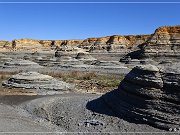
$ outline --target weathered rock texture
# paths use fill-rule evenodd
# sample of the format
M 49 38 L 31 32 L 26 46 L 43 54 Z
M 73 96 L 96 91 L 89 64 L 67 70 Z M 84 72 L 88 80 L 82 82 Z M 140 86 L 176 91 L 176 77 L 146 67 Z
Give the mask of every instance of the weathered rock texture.
M 15 60 L 10 60 L 6 62 L 5 62 L 3 67 L 6 67 L 4 68 L 9 67 L 9 68 L 16 67 L 14 68 L 23 67 L 28 67 L 39 68 L 40 66 L 40 65 L 34 62 L 28 60 L 18 59 L 13 59 Z
M 52 91 L 66 91 L 71 90 L 75 87 L 74 86 L 69 84 L 62 81 L 57 80 L 52 77 L 48 75 L 44 75 L 36 72 L 25 72 L 14 75 L 8 80 L 4 82 L 3 83 L 4 86 L 19 88 L 32 89 Z
M 96 60 L 95 58 L 91 56 L 88 52 L 81 52 L 77 54 L 76 59 L 81 60 L 93 61 Z
M 29 50 L 34 51 L 46 49 L 55 49 L 56 47 L 65 46 L 69 47 L 70 48 L 74 48 L 75 46 L 81 48 L 89 50 L 87 51 L 96 52 L 117 52 L 122 50 L 123 49 L 131 48 L 140 44 L 144 43 L 150 36 L 151 35 L 131 35 L 127 36 L 113 35 L 114 36 L 109 36 L 97 38 L 90 38 L 83 40 L 41 40 L 27 39 L 23 39 L 13 40 L 12 42 L 8 42 L 8 45 L 9 46 L 6 45 L 6 48 L 10 48 L 14 50 Z M 3 46 L 4 48 L 5 46 L 4 44 L 7 44 L 5 41 L 0 41 L 0 45 L 1 43 L 2 42 Z M 73 50 L 74 52 L 74 49 L 70 49 Z
M 4 47 L 10 44 L 10 42 L 8 41 L 0 40 L 0 47 L 4 46 Z
M 149 124 L 156 127 L 168 130 L 171 128 L 180 128 L 180 74 L 176 73 L 168 73 L 160 72 L 156 66 L 150 65 L 146 65 L 144 66 L 138 66 L 132 69 L 122 82 L 120 84 L 118 89 L 110 92 L 102 96 L 102 97 L 105 102 L 115 113 L 119 117 L 126 118 L 132 121 L 136 121 L 138 123 L 144 123 Z
M 178 59 L 180 58 L 180 26 L 174 26 L 170 27 L 162 27 L 158 28 L 149 40 L 145 43 L 144 48 L 144 55 L 148 57 L 172 57 Z
M 168 61 L 174 61 L 178 62 L 180 58 L 180 26 L 164 26 L 166 27 L 161 27 L 157 29 L 156 30 L 154 33 L 145 43 L 138 45 L 139 49 L 136 50 L 129 53 L 125 56 L 119 61 L 127 61 L 131 62 L 132 59 L 145 59 L 149 58 L 152 59 L 157 62 L 161 62 L 165 60 Z
M 26 39 L 17 39 L 19 40 L 14 40 L 12 41 L 12 45 L 11 47 L 16 50 L 32 50 L 36 51 L 37 50 L 50 49 L 50 48 L 54 49 L 58 46 L 65 45 L 71 46 L 78 45 L 83 41 L 79 40 L 42 40 Z
M 138 45 L 143 43 L 147 41 L 150 36 L 151 35 L 131 35 L 127 36 L 113 35 L 114 36 L 110 36 L 98 38 L 89 38 L 84 40 L 79 46 L 80 47 L 86 49 L 90 49 L 90 51 L 95 52 L 109 52 L 113 51 L 117 52 L 122 50 L 125 49 L 131 48 Z

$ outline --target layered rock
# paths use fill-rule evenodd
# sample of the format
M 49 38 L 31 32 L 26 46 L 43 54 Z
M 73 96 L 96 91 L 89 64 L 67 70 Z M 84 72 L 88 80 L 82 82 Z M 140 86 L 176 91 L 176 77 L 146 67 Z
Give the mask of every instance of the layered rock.
M 180 73 L 172 73 L 160 72 L 159 68 L 155 66 L 151 65 L 145 65 L 143 66 L 138 66 L 134 68 L 129 72 L 124 79 L 120 84 L 118 89 L 112 91 L 102 96 L 101 98 L 112 110 L 116 116 L 138 123 L 146 123 L 158 128 L 166 129 L 166 130 L 178 128 L 180 127 Z
M 77 54 L 76 59 L 86 61 L 93 61 L 97 60 L 93 57 L 87 52 L 81 52 Z
M 34 68 L 38 68 L 42 67 L 38 64 L 34 62 L 28 60 L 18 59 L 11 59 L 13 60 L 6 61 L 3 66 L 5 68 L 16 68 L 23 67 Z
M 5 47 L 9 45 L 11 43 L 9 41 L 1 40 L 0 41 L 0 47 Z
M 146 56 L 159 57 L 163 56 L 170 57 L 175 57 L 179 58 L 180 46 L 180 26 L 173 26 L 169 27 L 161 27 L 157 29 L 151 38 L 147 42 L 143 47 L 144 47 L 144 55 Z
M 132 46 L 132 48 L 142 44 L 146 42 L 151 36 L 152 35 L 129 35 L 124 37 L 128 40 L 129 40 L 130 44 L 129 45 L 131 46 L 127 46 L 131 48 Z
M 89 38 L 83 41 L 79 46 L 79 47 L 87 49 L 91 49 L 89 50 L 95 52 L 101 51 L 105 52 L 116 51 L 114 52 L 123 51 L 121 50 L 131 48 L 133 47 L 143 43 L 147 41 L 150 36 L 151 35 L 131 35 L 127 36 L 113 35 L 114 36 L 109 36 L 98 38 Z
M 17 40 L 13 40 L 12 43 L 11 48 L 15 49 L 16 50 L 36 50 L 34 51 L 38 50 L 49 49 L 54 49 L 58 46 L 64 45 L 71 46 L 79 45 L 82 41 L 83 40 L 42 40 L 26 39 L 19 39 Z
M 53 91 L 66 91 L 74 89 L 74 86 L 69 84 L 62 81 L 57 80 L 52 77 L 48 75 L 44 75 L 36 72 L 25 72 L 14 75 L 8 80 L 3 82 L 3 86 L 15 88 L 35 89 L 39 92 L 42 90 Z
M 11 45 L 8 44 L 8 47 L 15 50 L 37 50 L 50 49 L 54 49 L 57 47 L 64 46 L 77 47 L 89 50 L 95 52 L 111 52 L 109 51 L 116 52 L 123 50 L 121 49 L 126 49 L 131 48 L 134 46 L 136 46 L 145 42 L 149 37 L 149 35 L 134 35 L 126 36 L 116 35 L 112 35 L 114 36 L 109 36 L 97 38 L 88 38 L 84 40 L 41 40 L 27 39 L 23 39 L 13 40 L 12 43 L 11 42 L 7 42 L 11 44 Z M 5 41 L 0 41 L 0 45 L 2 43 L 3 45 L 6 44 Z
M 12 43 L 8 41 L 2 40 L 0 40 L 0 51 L 8 49 L 12 49 L 11 45 Z
M 149 57 L 171 57 L 179 59 L 180 57 L 180 26 L 173 26 L 169 27 L 162 27 L 158 28 L 152 36 L 146 43 L 144 46 L 144 56 Z
M 156 30 L 149 39 L 145 43 L 138 45 L 139 49 L 136 50 L 129 53 L 119 60 L 122 61 L 126 61 L 131 62 L 133 58 L 134 59 L 151 59 L 157 62 L 161 62 L 165 60 L 168 61 L 179 62 L 180 56 L 180 26 L 164 26 L 166 27 L 161 27 L 157 29 Z

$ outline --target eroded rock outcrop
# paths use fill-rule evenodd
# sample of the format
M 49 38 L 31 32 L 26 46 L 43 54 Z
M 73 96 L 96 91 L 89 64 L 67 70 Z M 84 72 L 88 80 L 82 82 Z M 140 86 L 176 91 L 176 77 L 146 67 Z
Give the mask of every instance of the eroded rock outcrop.
M 180 26 L 164 26 L 166 27 L 161 27 L 157 29 L 156 30 L 149 39 L 145 43 L 138 45 L 139 49 L 136 50 L 131 52 L 124 56 L 124 58 L 121 58 L 120 61 L 127 61 L 131 62 L 133 58 L 134 59 L 151 59 L 157 62 L 161 62 L 165 60 L 168 61 L 175 62 L 179 62 L 180 56 Z
M 79 52 L 76 57 L 76 59 L 84 61 L 94 61 L 97 60 L 93 57 L 87 52 Z
M 174 128 L 178 129 L 180 126 L 180 74 L 176 73 L 172 73 L 160 72 L 159 68 L 155 66 L 151 65 L 145 65 L 143 66 L 138 66 L 134 68 L 129 72 L 124 79 L 120 84 L 118 89 L 112 91 L 102 96 L 101 99 L 111 108 L 115 115 L 121 118 L 138 123 L 144 123 L 149 124 L 155 127 L 164 129 L 169 130 L 170 128 L 174 129 Z
M 16 68 L 23 67 L 34 68 L 38 68 L 42 67 L 38 64 L 32 61 L 20 59 L 11 59 L 13 60 L 6 61 L 3 66 L 5 68 Z
M 162 27 L 158 28 L 152 36 L 145 44 L 143 47 L 144 47 L 144 56 L 147 57 L 173 57 L 175 59 L 179 59 L 180 57 L 180 26 L 171 26 L 167 27 Z
M 130 35 L 126 36 L 116 35 L 112 35 L 114 36 L 109 36 L 97 38 L 88 38 L 84 40 L 37 40 L 25 38 L 23 39 L 16 39 L 11 42 L 8 42 L 8 47 L 5 48 L 9 49 L 18 50 L 23 50 L 28 51 L 26 50 L 32 51 L 43 50 L 52 49 L 56 49 L 56 47 L 65 46 L 72 47 L 70 48 L 76 47 L 83 48 L 81 49 L 86 49 L 87 51 L 96 52 L 118 52 L 123 50 L 124 49 L 130 49 L 137 46 L 138 45 L 143 43 L 151 36 L 149 35 Z M 0 41 L 0 45 L 1 45 L 1 43 L 4 44 L 6 43 L 4 41 Z
M 86 49 L 90 49 L 91 52 L 110 52 L 110 51 L 114 52 L 123 51 L 121 50 L 125 49 L 134 48 L 132 47 L 136 46 L 145 42 L 149 39 L 150 35 L 130 35 L 126 36 L 114 35 L 113 36 L 109 36 L 97 38 L 89 38 L 83 41 L 79 46 L 80 47 Z
M 70 84 L 66 83 L 62 81 L 57 80 L 54 78 L 48 75 L 44 75 L 36 72 L 25 72 L 14 75 L 8 80 L 3 82 L 3 86 L 15 88 L 35 89 L 36 89 L 38 93 L 39 91 L 40 93 L 44 91 L 48 92 L 49 91 L 66 91 L 73 90 L 74 88 L 74 86 Z

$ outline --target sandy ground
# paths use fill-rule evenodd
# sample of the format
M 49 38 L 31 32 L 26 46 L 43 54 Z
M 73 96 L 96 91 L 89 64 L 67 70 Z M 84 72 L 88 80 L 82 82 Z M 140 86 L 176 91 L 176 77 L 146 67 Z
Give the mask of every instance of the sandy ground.
M 103 101 L 99 101 L 99 102 L 88 105 L 91 101 L 98 98 L 102 95 L 88 94 L 81 94 L 69 93 L 67 94 L 58 95 L 50 96 L 26 96 L 22 95 L 6 96 L 0 96 L 0 134 L 4 133 L 13 134 L 27 134 L 31 132 L 31 134 L 52 134 L 48 132 L 53 132 L 53 134 L 56 134 L 67 132 L 69 133 L 78 134 L 78 132 L 85 133 L 93 134 L 97 133 L 116 134 L 144 134 L 164 134 L 165 131 L 157 129 L 145 124 L 141 123 L 132 123 L 125 120 L 121 118 L 113 117 L 113 113 L 110 108 L 105 105 Z M 92 111 L 95 107 L 96 111 Z M 173 134 L 171 133 L 165 133 L 168 134 Z

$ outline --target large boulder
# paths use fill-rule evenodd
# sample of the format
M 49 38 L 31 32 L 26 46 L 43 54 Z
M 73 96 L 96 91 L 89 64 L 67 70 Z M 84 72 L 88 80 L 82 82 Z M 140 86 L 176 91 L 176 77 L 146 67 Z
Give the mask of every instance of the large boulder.
M 110 92 L 106 94 L 101 97 L 107 106 L 112 109 L 112 110 L 117 117 L 123 118 L 129 121 L 137 123 L 145 123 L 161 129 L 167 129 L 165 130 L 173 129 L 177 130 L 180 126 L 180 74 L 176 73 L 171 73 L 161 72 L 159 68 L 155 66 L 151 65 L 145 65 L 143 66 L 138 66 L 132 69 L 126 76 L 117 89 Z

